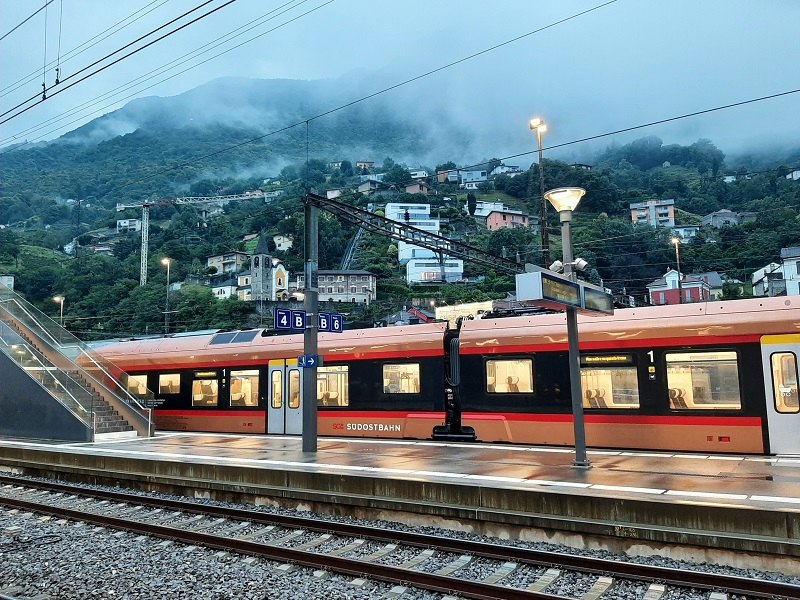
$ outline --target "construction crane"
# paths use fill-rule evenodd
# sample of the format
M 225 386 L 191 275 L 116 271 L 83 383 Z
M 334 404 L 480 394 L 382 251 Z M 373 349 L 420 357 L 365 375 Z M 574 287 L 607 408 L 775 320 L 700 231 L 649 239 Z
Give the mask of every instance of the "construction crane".
M 171 199 L 148 200 L 131 204 L 119 203 L 116 206 L 117 213 L 132 208 L 142 208 L 141 231 L 141 250 L 140 287 L 147 284 L 147 274 L 149 239 L 149 211 L 152 206 L 168 206 L 194 204 L 225 203 L 240 200 L 250 200 L 265 197 L 265 193 L 259 189 L 240 194 L 221 196 L 187 197 L 179 197 Z

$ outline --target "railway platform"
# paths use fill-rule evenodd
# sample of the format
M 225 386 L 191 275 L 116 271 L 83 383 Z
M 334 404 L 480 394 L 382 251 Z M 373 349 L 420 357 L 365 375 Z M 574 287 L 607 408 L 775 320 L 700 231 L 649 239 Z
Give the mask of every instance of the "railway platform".
M 573 450 L 565 448 L 320 437 L 317 454 L 303 454 L 300 437 L 162 432 L 153 437 L 89 443 L 52 443 L 0 438 L 0 472 L 57 477 L 65 480 L 115 485 L 203 498 L 263 504 L 363 518 L 379 518 L 426 526 L 436 526 L 490 535 L 605 549 L 632 555 L 653 553 L 702 562 L 714 562 L 800 574 L 800 456 L 773 456 L 716 455 L 589 449 L 590 470 L 572 466 Z

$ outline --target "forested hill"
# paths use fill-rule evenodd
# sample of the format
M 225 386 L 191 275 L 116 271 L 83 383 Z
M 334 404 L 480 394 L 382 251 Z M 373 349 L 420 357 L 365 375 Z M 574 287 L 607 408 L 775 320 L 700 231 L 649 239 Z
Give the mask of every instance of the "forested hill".
M 118 110 L 98 118 L 50 143 L 20 144 L 0 154 L 2 165 L 2 196 L 9 200 L 22 189 L 31 194 L 50 197 L 95 199 L 108 207 L 119 201 L 174 194 L 198 179 L 213 177 L 256 177 L 279 172 L 284 165 L 306 157 L 306 128 L 304 120 L 349 102 L 359 91 L 339 80 L 302 81 L 222 78 L 171 98 L 152 97 L 135 100 Z M 313 156 L 357 158 L 422 156 L 438 142 L 420 121 L 388 104 L 382 96 L 312 121 L 307 134 Z M 449 143 L 458 148 L 460 129 L 438 120 L 436 129 L 439 135 L 446 130 Z M 237 144 L 243 144 L 227 152 L 219 152 Z M 260 136 L 254 143 L 241 143 Z M 169 167 L 186 165 L 166 172 Z

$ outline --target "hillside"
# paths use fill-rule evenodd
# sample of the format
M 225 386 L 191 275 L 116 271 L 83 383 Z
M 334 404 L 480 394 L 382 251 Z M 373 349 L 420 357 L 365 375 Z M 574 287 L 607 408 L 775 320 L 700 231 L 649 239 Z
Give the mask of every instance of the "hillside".
M 151 196 L 173 195 L 199 179 L 214 177 L 264 177 L 279 172 L 283 166 L 306 157 L 306 118 L 326 112 L 351 100 L 358 92 L 341 80 L 304 81 L 222 78 L 171 98 L 152 97 L 135 100 L 118 110 L 98 118 L 51 142 L 7 148 L 0 156 L 2 167 L 0 197 L 10 198 L 24 190 L 31 194 L 53 197 L 95 199 L 104 205 Z M 423 156 L 436 144 L 423 121 L 387 103 L 383 96 L 310 122 L 308 134 L 311 156 L 362 158 L 381 161 L 386 156 Z M 449 131 L 448 138 L 457 145 L 461 132 L 439 119 L 436 131 Z M 244 144 L 225 153 L 219 152 L 237 144 Z

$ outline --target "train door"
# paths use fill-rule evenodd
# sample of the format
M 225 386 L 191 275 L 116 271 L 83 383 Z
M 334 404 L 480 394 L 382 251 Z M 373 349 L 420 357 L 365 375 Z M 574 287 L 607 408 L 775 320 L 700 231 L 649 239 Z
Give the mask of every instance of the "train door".
M 297 365 L 297 358 L 288 360 L 270 360 L 268 374 L 268 392 L 267 433 L 274 434 L 302 434 L 302 405 L 301 401 L 302 383 L 302 370 Z
M 784 335 L 764 336 L 761 339 L 763 369 L 764 373 L 770 452 L 774 454 L 800 453 L 800 438 L 797 434 L 800 429 L 800 399 L 798 387 L 798 363 L 800 359 L 800 334 L 795 334 Z

